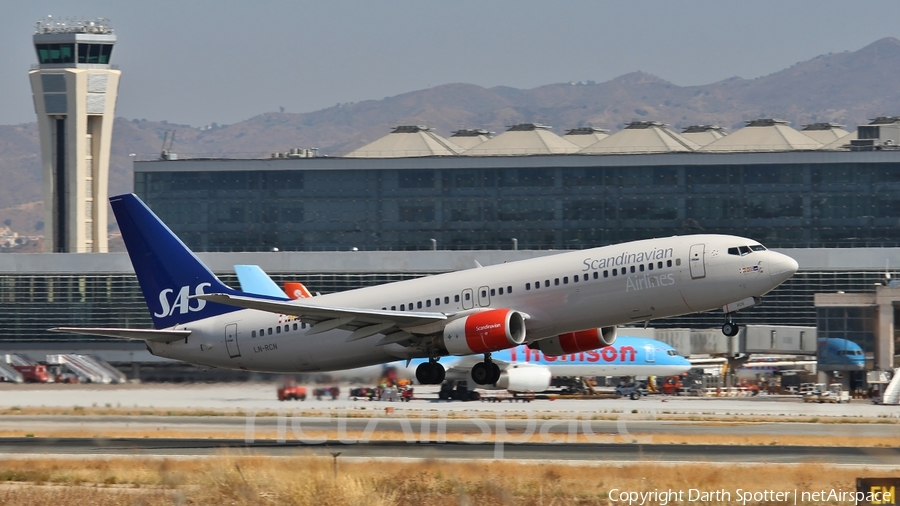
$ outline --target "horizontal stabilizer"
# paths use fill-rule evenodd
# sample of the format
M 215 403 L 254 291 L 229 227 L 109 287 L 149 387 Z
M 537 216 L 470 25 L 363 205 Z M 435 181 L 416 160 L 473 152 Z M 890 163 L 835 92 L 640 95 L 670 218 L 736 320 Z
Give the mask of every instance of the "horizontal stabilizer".
M 57 327 L 49 329 L 52 332 L 99 336 L 133 340 L 167 343 L 185 339 L 191 334 L 191 330 L 166 330 L 144 329 L 102 328 Z

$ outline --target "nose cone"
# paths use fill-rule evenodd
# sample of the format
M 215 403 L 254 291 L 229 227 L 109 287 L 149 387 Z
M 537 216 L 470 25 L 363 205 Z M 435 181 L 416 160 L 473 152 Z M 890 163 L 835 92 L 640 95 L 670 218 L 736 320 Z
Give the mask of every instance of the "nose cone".
M 786 255 L 775 252 L 770 252 L 772 257 L 769 263 L 769 271 L 771 279 L 775 286 L 779 285 L 791 277 L 799 269 L 799 265 L 796 260 Z
M 670 357 L 671 361 L 670 368 L 674 374 L 679 374 L 687 372 L 692 368 L 692 364 L 686 357 L 680 356 Z

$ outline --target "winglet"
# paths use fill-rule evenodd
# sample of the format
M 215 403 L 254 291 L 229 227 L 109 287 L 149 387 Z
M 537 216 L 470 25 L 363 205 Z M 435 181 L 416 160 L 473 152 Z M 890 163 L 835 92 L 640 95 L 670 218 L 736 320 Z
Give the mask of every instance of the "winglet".
M 233 265 L 238 278 L 242 291 L 253 294 L 274 296 L 288 299 L 288 295 L 282 290 L 278 286 L 258 265 Z

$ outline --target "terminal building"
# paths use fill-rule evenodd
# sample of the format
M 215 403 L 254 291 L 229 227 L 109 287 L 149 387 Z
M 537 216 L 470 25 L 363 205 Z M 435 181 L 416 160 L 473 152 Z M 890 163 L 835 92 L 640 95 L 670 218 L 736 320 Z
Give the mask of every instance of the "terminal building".
M 723 233 L 753 238 L 798 260 L 802 270 L 765 298 L 762 305 L 737 315 L 739 324 L 811 326 L 859 343 L 871 358 L 870 368 L 887 369 L 894 365 L 896 344 L 892 310 L 889 324 L 872 323 L 893 306 L 850 299 L 844 306 L 835 298 L 817 308 L 815 293 L 875 293 L 875 286 L 889 284 L 886 274 L 900 266 L 900 151 L 891 136 L 900 131 L 898 118 L 878 118 L 871 128 L 849 133 L 832 124 L 817 124 L 813 138 L 777 120 L 757 120 L 729 136 L 713 125 L 699 126 L 679 133 L 658 122 L 634 122 L 613 135 L 597 128 L 558 136 L 542 125 L 518 125 L 490 139 L 485 130 L 462 130 L 446 140 L 426 127 L 399 127 L 385 138 L 340 157 L 315 156 L 313 151 L 296 149 L 264 159 L 171 159 L 135 162 L 134 191 L 227 283 L 234 284 L 233 264 L 259 264 L 278 281 L 303 281 L 314 292 L 330 292 L 483 265 L 646 238 L 699 233 Z M 148 326 L 149 317 L 125 254 L 85 255 L 0 255 L 0 338 L 39 340 L 49 326 Z M 717 328 L 723 321 L 722 313 L 706 313 L 650 322 L 656 328 Z

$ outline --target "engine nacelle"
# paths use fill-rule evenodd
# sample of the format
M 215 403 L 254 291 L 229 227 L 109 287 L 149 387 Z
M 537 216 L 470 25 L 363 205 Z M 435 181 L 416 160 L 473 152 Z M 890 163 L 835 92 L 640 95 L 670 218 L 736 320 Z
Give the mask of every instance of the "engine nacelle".
M 446 325 L 439 344 L 451 355 L 467 355 L 497 351 L 517 346 L 524 342 L 526 330 L 524 316 L 520 313 L 510 309 L 495 309 L 476 313 L 452 321 Z
M 617 336 L 617 328 L 613 326 L 562 334 L 554 337 L 540 340 L 535 343 L 537 347 L 544 355 L 551 356 L 569 355 L 570 354 L 593 350 L 614 344 Z
M 551 374 L 548 368 L 541 366 L 532 366 L 525 364 L 517 366 L 513 365 L 502 372 L 500 377 L 496 384 L 497 388 L 505 389 L 514 392 L 542 392 L 550 388 Z

